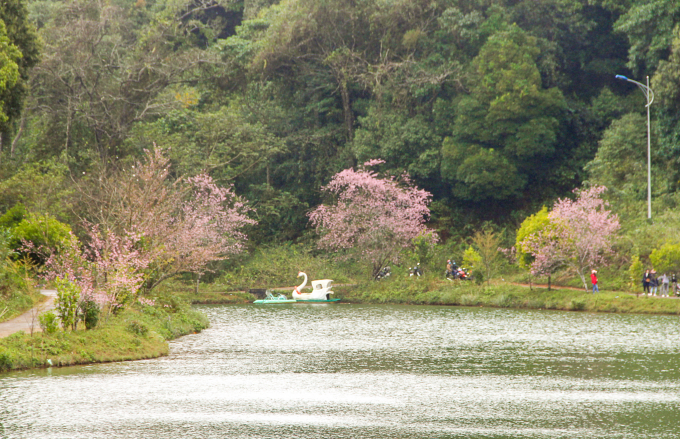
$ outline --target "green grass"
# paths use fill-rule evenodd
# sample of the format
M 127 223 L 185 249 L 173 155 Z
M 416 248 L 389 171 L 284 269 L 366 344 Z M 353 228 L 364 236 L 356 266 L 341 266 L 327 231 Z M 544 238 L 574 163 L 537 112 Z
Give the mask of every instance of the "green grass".
M 153 358 L 168 354 L 168 340 L 187 334 L 200 331 L 210 324 L 202 313 L 185 307 L 178 309 L 162 307 L 145 307 L 141 309 L 128 309 L 110 318 L 94 330 L 62 331 L 53 334 L 35 333 L 32 336 L 23 332 L 16 333 L 0 340 L 0 371 L 56 366 L 60 366 Z
M 151 298 L 158 300 L 165 303 L 220 304 L 239 304 L 248 303 L 253 300 L 253 296 L 245 292 L 229 290 L 230 287 L 219 282 L 209 283 L 200 283 L 198 295 L 195 290 L 195 284 L 185 281 L 177 280 L 173 280 L 162 284 L 151 294 Z
M 343 302 L 373 304 L 409 304 L 463 306 L 479 306 L 501 308 L 532 309 L 546 309 L 572 311 L 635 313 L 680 315 L 680 300 L 640 297 L 624 292 L 603 292 L 595 295 L 580 289 L 576 290 L 556 287 L 549 291 L 545 288 L 531 288 L 495 280 L 489 287 L 485 284 L 477 285 L 472 282 L 448 281 L 427 275 L 417 279 L 402 276 L 389 278 L 378 282 L 368 281 L 346 286 L 334 286 L 334 298 L 342 298 Z M 207 285 L 201 287 L 199 294 L 187 293 L 181 297 L 193 298 L 194 303 L 218 303 L 227 304 L 252 302 L 256 297 L 246 293 L 233 294 L 211 291 Z M 276 293 L 290 295 L 290 291 L 272 289 Z
M 243 291 L 253 288 L 268 288 L 299 285 L 301 279 L 297 278 L 298 271 L 304 271 L 310 279 L 334 279 L 334 283 L 353 283 L 356 278 L 367 276 L 367 268 L 363 264 L 333 261 L 328 255 L 321 253 L 316 253 L 307 247 L 294 245 L 271 246 L 258 249 L 241 264 L 232 266 L 214 283 L 226 291 Z
M 453 282 L 424 277 L 419 279 L 407 278 L 368 283 L 346 288 L 339 294 L 345 301 L 359 303 L 423 304 L 432 305 L 479 306 L 502 308 L 545 309 L 572 311 L 663 314 L 680 315 L 680 300 L 640 297 L 626 293 L 612 292 L 603 292 L 595 295 L 581 290 L 564 289 L 556 288 L 549 291 L 544 288 L 530 288 L 498 281 L 490 286 L 483 285 L 479 286 L 469 282 Z
M 4 290 L 0 287 L 0 314 L 2 314 L 5 309 L 7 310 L 0 318 L 0 322 L 6 321 L 18 316 L 27 311 L 37 304 L 45 300 L 47 298 L 35 290 L 30 290 L 30 294 L 23 289 L 14 288 Z

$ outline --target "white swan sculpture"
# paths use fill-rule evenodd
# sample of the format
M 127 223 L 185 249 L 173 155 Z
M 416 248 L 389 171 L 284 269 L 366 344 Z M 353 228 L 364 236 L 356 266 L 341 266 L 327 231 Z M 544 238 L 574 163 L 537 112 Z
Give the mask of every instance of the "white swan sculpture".
M 316 280 L 312 281 L 312 286 L 313 288 L 311 293 L 303 293 L 302 290 L 306 285 L 308 280 L 307 274 L 303 272 L 299 272 L 298 277 L 304 276 L 304 280 L 301 285 L 294 288 L 292 295 L 293 299 L 300 301 L 331 301 L 330 295 L 335 293 L 331 291 L 332 285 L 332 280 L 328 279 Z M 338 298 L 333 300 L 339 300 Z

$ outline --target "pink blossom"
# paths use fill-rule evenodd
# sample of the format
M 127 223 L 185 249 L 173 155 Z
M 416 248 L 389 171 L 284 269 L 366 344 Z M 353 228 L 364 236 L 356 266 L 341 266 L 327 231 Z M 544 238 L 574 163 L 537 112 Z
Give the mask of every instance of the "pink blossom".
M 145 297 L 138 297 L 138 302 L 146 306 L 153 306 L 155 305 L 155 301 L 151 299 L 143 298 Z
M 320 205 L 309 214 L 310 221 L 320 235 L 319 247 L 336 252 L 346 250 L 358 257 L 373 263 L 373 276 L 390 261 L 397 262 L 401 250 L 411 245 L 413 239 L 426 230 L 425 223 L 429 216 L 428 202 L 431 194 L 426 191 L 418 189 L 402 179 L 398 180 L 393 177 L 382 178 L 375 172 L 365 169 L 347 169 L 335 175 L 328 185 L 321 189 L 335 196 L 336 201 L 334 205 Z M 380 160 L 370 160 L 367 164 L 378 164 Z
M 576 199 L 558 199 L 549 215 L 550 225 L 544 229 L 526 237 L 522 244 L 535 258 L 532 267 L 532 274 L 552 274 L 556 269 L 566 266 L 574 270 L 587 290 L 586 272 L 595 267 L 606 264 L 608 255 L 612 253 L 613 240 L 620 226 L 617 215 L 613 215 L 607 208 L 609 204 L 600 197 L 606 188 L 602 186 L 595 186 L 584 190 L 575 190 Z

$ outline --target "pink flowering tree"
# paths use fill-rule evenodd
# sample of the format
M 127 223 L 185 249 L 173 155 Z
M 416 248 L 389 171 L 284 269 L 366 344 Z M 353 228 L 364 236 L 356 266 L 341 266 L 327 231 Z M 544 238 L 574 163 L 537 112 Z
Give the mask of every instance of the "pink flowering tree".
M 244 250 L 247 237 L 242 230 L 244 226 L 256 223 L 246 215 L 251 210 L 242 199 L 234 194 L 232 188 L 218 187 L 208 175 L 204 174 L 187 179 L 184 188 L 189 196 L 173 205 L 158 210 L 155 222 L 151 220 L 132 228 L 145 238 L 150 261 L 145 287 L 151 290 L 167 279 L 185 272 L 201 274 L 209 270 L 209 263 L 225 259 Z
M 203 174 L 190 178 L 173 177 L 169 161 L 158 146 L 151 151 L 146 151 L 145 159 L 124 170 L 108 176 L 97 177 L 81 187 L 88 221 L 98 225 L 101 230 L 106 230 L 105 236 L 132 242 L 130 257 L 138 259 L 128 261 L 127 265 L 136 276 L 142 276 L 142 289 L 148 292 L 170 278 L 186 272 L 201 274 L 210 270 L 210 264 L 243 251 L 247 237 L 243 230 L 244 226 L 256 223 L 247 216 L 251 210 L 245 201 L 235 194 L 232 187 L 220 187 L 207 175 Z
M 551 290 L 551 276 L 558 270 L 567 265 L 567 254 L 563 251 L 554 227 L 547 227 L 526 237 L 521 243 L 522 250 L 533 256 L 533 260 L 530 262 L 529 267 L 532 275 L 537 276 L 548 276 L 548 290 Z
M 136 297 L 144 281 L 144 272 L 149 263 L 148 257 L 138 250 L 136 243 L 140 240 L 138 235 L 117 236 L 113 231 L 102 232 L 96 225 L 87 225 L 88 235 L 86 244 L 81 246 L 76 238 L 69 241 L 69 245 L 58 252 L 52 253 L 45 263 L 45 279 L 50 280 L 61 279 L 75 285 L 80 293 L 80 301 L 93 301 L 102 309 L 122 306 Z
M 617 216 L 611 213 L 606 202 L 601 197 L 606 188 L 601 185 L 582 190 L 575 190 L 576 199 L 559 199 L 548 216 L 549 222 L 545 227 L 525 237 L 520 245 L 534 257 L 531 268 L 533 274 L 551 274 L 555 269 L 565 266 L 573 270 L 579 277 L 587 291 L 586 275 L 588 270 L 606 263 L 606 258 L 612 251 L 613 241 L 620 226 Z
M 347 169 L 335 175 L 328 185 L 324 186 L 322 190 L 332 195 L 336 202 L 331 205 L 321 204 L 309 214 L 310 222 L 316 229 L 320 236 L 319 247 L 334 252 L 345 252 L 345 255 L 372 263 L 372 277 L 376 277 L 381 269 L 391 262 L 398 262 L 401 250 L 411 246 L 415 237 L 428 237 L 434 242 L 437 238 L 435 234 L 427 234 L 425 224 L 430 212 L 428 207 L 431 193 L 414 187 L 406 173 L 400 177 L 382 177 L 368 168 L 384 162 L 381 160 L 370 160 L 357 170 Z

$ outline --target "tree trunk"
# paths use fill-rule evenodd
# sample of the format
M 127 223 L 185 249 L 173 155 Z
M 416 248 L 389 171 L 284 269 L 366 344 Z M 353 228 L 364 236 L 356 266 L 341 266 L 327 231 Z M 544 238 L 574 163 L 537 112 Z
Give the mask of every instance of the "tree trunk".
M 551 276 L 549 273 L 548 278 L 548 291 L 551 291 Z
M 16 146 L 23 133 L 23 131 L 25 123 L 25 113 L 21 116 L 19 128 L 11 144 L 10 151 L 10 158 L 13 158 L 15 152 Z
M 349 94 L 347 85 L 347 81 L 346 76 L 343 70 L 340 70 L 338 76 L 343 107 L 344 118 L 345 126 L 346 126 L 348 142 L 351 142 L 353 139 L 353 116 Z

